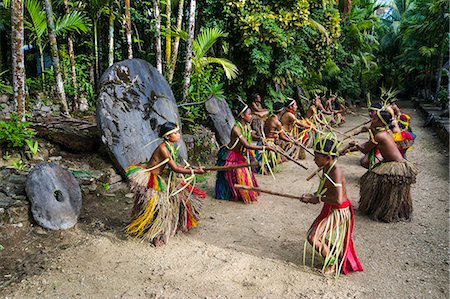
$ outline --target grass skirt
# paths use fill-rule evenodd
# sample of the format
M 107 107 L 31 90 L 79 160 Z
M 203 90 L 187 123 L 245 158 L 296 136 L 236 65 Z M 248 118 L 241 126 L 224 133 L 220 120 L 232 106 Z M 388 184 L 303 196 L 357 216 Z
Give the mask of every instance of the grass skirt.
M 410 190 L 410 186 L 415 183 L 418 170 L 413 164 L 405 160 L 402 162 L 383 162 L 377 165 L 371 170 L 365 173 L 360 179 L 360 195 L 359 210 L 364 214 L 368 215 L 373 219 L 379 221 L 388 222 L 405 221 L 410 220 L 413 209 L 412 200 Z
M 352 239 L 352 235 L 354 223 L 354 211 L 351 203 L 348 199 L 340 205 L 333 205 L 325 203 L 320 214 L 315 220 L 308 231 L 307 237 L 314 232 L 314 239 L 320 239 L 321 243 L 326 243 L 330 250 L 323 263 L 323 270 L 333 265 L 336 265 L 336 278 L 341 272 L 345 274 L 356 271 L 362 271 L 363 269 L 357 256 L 354 247 Z M 306 265 L 306 251 L 308 240 L 305 240 L 303 261 Z M 325 226 L 324 232 L 318 236 L 317 228 Z M 314 249 L 312 252 L 312 267 L 314 267 L 314 260 L 316 252 Z
M 262 150 L 257 152 L 257 157 L 256 155 L 257 160 L 260 164 L 259 173 L 266 175 L 276 173 L 278 170 L 278 165 L 282 163 L 281 155 L 275 152 L 266 150 Z M 277 147 L 275 143 L 275 140 L 271 138 L 266 138 L 268 139 L 265 139 L 266 144 L 275 148 Z M 262 141 L 258 141 L 257 145 L 261 146 L 263 145 Z
M 127 174 L 135 200 L 132 212 L 132 221 L 126 228 L 126 232 L 131 235 L 136 239 L 148 240 L 152 242 L 156 240 L 160 240 L 166 243 L 170 237 L 180 230 L 185 232 L 198 225 L 202 203 L 201 199 L 207 197 L 204 192 L 194 187 L 185 181 L 176 177 L 174 172 L 172 174 L 174 179 L 165 182 L 162 177 L 145 170 L 144 166 L 140 165 L 131 165 L 127 170 Z
M 234 188 L 235 184 L 257 187 L 258 185 L 253 172 L 249 167 L 241 168 L 230 170 L 217 172 L 215 192 L 215 196 L 217 199 L 221 199 L 237 201 L 242 201 L 245 203 L 250 203 L 256 201 L 259 194 L 258 192 L 246 190 L 239 190 Z M 217 165 L 220 166 L 228 166 L 249 163 L 242 153 L 238 153 L 232 150 L 228 150 L 226 147 L 222 147 L 219 151 Z

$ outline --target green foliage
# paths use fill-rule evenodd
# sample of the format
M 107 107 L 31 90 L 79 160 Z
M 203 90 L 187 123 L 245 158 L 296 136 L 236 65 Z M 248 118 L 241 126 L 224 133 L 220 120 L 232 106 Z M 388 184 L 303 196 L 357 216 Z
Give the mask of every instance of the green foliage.
M 391 14 L 383 16 L 383 26 L 378 30 L 381 37 L 380 51 L 378 55 L 385 66 L 383 72 L 386 84 L 395 85 L 410 96 L 421 94 L 421 90 L 426 90 L 437 98 L 440 86 L 437 86 L 441 70 L 448 52 L 449 35 L 448 30 L 450 2 L 443 0 L 393 0 L 388 4 Z M 392 57 L 397 57 L 393 62 Z
M 15 160 L 8 166 L 7 167 L 7 168 L 19 170 L 23 170 L 26 166 L 25 162 L 21 159 L 19 158 Z
M 89 66 L 94 63 L 93 58 L 84 54 L 80 54 L 75 56 L 75 62 L 77 78 L 77 89 L 75 90 L 72 85 L 71 78 L 71 74 L 70 70 L 71 68 L 70 61 L 68 57 L 64 59 L 63 58 L 64 68 L 66 71 L 66 75 L 64 83 L 64 87 L 67 95 L 73 98 L 76 93 L 80 97 L 85 97 L 87 100 L 90 107 L 95 107 L 96 97 L 93 84 L 92 84 L 89 72 Z
M 443 103 L 448 103 L 449 101 L 449 96 L 448 89 L 444 87 L 441 87 L 438 92 L 437 97 L 438 102 Z
M 12 157 L 10 156 L 8 151 L 7 150 L 3 156 L 2 155 L 3 160 L 7 161 Z
M 106 182 L 102 184 L 102 188 L 105 192 L 106 191 L 109 189 L 109 184 Z
M 15 115 L 11 115 L 11 120 L 0 120 L 0 146 L 8 147 L 13 148 L 21 148 L 25 146 L 26 140 L 30 140 L 36 134 L 35 130 L 28 127 L 33 123 L 24 121 L 24 122 L 19 121 L 19 116 Z
M 34 157 L 36 156 L 39 150 L 39 145 L 37 141 L 34 141 L 30 139 L 26 139 L 25 141 L 29 149 L 29 151 L 32 155 Z
M 8 71 L 2 71 L 4 72 L 0 72 L 0 93 L 4 93 L 12 95 L 13 93 L 13 91 L 12 86 L 8 85 L 2 78 L 2 76 Z

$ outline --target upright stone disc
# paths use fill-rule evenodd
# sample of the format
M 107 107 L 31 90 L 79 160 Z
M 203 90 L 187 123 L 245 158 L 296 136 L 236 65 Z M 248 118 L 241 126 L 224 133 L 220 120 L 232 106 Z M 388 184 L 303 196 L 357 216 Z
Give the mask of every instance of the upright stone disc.
M 81 190 L 76 179 L 70 172 L 54 163 L 42 163 L 37 165 L 29 172 L 26 182 L 26 190 L 27 196 L 31 204 L 31 210 L 33 217 L 38 224 L 46 228 L 55 230 L 72 228 L 76 223 L 81 210 L 82 202 Z
M 214 97 L 212 97 L 205 103 L 205 107 L 213 123 L 215 134 L 216 132 L 216 138 L 221 145 L 225 145 L 229 144 L 232 127 L 234 126 L 235 120 L 232 113 L 230 108 L 225 100 L 221 100 Z
M 108 68 L 102 76 L 99 83 L 99 95 L 97 101 L 97 121 L 101 134 L 101 138 L 107 148 L 112 159 L 122 174 L 128 165 L 148 161 L 155 149 L 161 142 L 158 138 L 159 127 L 167 121 L 173 122 L 181 126 L 181 121 L 175 99 L 171 89 L 164 77 L 152 66 L 147 62 L 141 59 L 129 59 L 116 63 Z M 188 157 L 185 143 L 181 137 L 178 154 L 181 162 Z

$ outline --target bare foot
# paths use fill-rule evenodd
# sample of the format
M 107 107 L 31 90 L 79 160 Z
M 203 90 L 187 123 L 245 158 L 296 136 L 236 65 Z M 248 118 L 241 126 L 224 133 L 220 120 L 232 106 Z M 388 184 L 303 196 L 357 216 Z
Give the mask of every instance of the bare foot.
M 321 272 L 325 275 L 334 275 L 336 272 L 336 265 L 332 265 L 332 266 L 326 268 Z
M 161 246 L 165 245 L 164 241 L 163 241 L 160 239 L 156 239 L 153 241 L 153 245 L 158 248 L 159 247 L 163 247 Z

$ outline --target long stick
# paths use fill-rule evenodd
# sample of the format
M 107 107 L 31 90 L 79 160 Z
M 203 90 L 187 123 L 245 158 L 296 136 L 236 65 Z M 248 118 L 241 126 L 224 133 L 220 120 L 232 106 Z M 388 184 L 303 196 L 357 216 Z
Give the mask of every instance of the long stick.
M 316 171 L 307 177 L 306 180 L 308 181 L 310 180 L 320 172 L 323 168 L 324 167 L 318 167 L 320 168 L 316 169 Z
M 345 134 L 350 132 L 369 123 L 372 121 L 370 120 L 368 120 L 368 121 L 355 127 L 344 132 Z
M 285 134 L 288 138 L 288 140 L 289 138 L 292 144 L 293 142 L 296 146 L 300 146 L 302 148 L 311 155 L 314 156 L 314 153 L 313 153 L 305 146 L 298 140 L 295 140 L 290 134 L 286 133 Z M 299 143 L 296 143 L 297 142 Z
M 283 197 L 301 200 L 301 198 L 300 196 L 296 196 L 294 195 L 281 193 L 268 190 L 262 189 L 258 187 L 254 187 L 250 186 L 242 185 L 235 184 L 234 187 L 237 189 L 251 190 L 255 191 L 269 194 Z
M 274 145 L 276 146 L 275 148 L 275 152 L 278 153 L 283 156 L 287 159 L 293 162 L 306 170 L 308 169 L 308 168 L 291 157 L 289 156 L 281 150 L 278 146 L 279 145 Z
M 354 112 L 350 111 L 348 111 L 350 114 L 355 115 L 367 120 L 369 120 L 371 119 L 367 117 L 363 115 L 362 115 L 359 113 Z
M 254 167 L 259 166 L 259 163 L 257 162 L 251 162 L 253 163 L 241 164 L 225 166 L 215 166 L 203 167 L 204 170 L 209 171 L 224 171 L 236 169 L 241 168 Z

